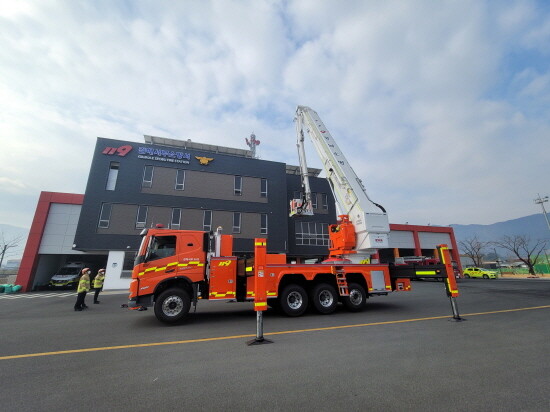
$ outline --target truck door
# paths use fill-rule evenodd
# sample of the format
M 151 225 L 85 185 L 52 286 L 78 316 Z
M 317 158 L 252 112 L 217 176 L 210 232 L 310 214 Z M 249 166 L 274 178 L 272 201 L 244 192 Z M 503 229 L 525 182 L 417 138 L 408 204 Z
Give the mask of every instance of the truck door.
M 201 281 L 205 279 L 205 266 L 208 234 L 203 232 L 184 232 L 178 234 L 177 257 L 177 275 L 187 277 L 193 282 Z
M 177 246 L 177 236 L 171 235 L 158 235 L 151 238 L 148 249 L 146 253 L 143 265 L 141 269 L 144 276 L 143 280 L 167 274 L 174 274 L 175 276 L 178 267 L 176 254 Z

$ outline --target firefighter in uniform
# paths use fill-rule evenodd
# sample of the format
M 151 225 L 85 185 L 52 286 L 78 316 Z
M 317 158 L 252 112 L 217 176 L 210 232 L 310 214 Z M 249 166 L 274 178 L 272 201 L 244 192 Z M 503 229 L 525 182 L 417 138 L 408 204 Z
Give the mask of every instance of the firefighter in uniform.
M 99 304 L 100 302 L 98 299 L 99 293 L 101 292 L 103 285 L 105 277 L 105 269 L 100 269 L 97 274 L 93 281 L 93 286 L 95 290 L 93 303 L 95 304 Z
M 79 281 L 77 292 L 77 299 L 74 308 L 75 311 L 81 311 L 89 307 L 85 303 L 85 297 L 90 288 L 90 278 L 91 270 L 88 268 L 83 268 L 82 271 L 82 275 Z

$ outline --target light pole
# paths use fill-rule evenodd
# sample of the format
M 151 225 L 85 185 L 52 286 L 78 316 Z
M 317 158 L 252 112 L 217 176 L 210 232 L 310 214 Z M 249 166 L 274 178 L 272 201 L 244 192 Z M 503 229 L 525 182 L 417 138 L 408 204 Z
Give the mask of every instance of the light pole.
M 543 198 L 541 198 L 540 194 L 538 194 L 538 198 L 534 200 L 535 203 L 541 205 L 545 219 L 549 229 L 550 231 L 550 222 L 548 218 L 547 213 L 545 209 L 544 203 L 549 201 L 549 197 L 547 196 L 546 196 Z

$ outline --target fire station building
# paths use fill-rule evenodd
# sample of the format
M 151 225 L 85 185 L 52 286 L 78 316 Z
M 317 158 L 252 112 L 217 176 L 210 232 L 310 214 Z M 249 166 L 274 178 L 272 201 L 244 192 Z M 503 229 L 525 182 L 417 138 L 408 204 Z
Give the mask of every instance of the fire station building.
M 300 196 L 301 182 L 298 166 L 255 158 L 252 151 L 151 136 L 145 136 L 144 144 L 98 137 L 84 195 L 44 192 L 40 196 L 16 283 L 30 290 L 46 284 L 59 267 L 69 262 L 83 261 L 91 267 L 106 267 L 105 289 L 126 288 L 129 284 L 134 257 L 140 242 L 139 234 L 143 229 L 160 225 L 174 229 L 214 231 L 221 226 L 224 233 L 234 235 L 233 249 L 236 255 L 252 254 L 253 238 L 267 237 L 268 253 L 286 253 L 290 260 L 302 262 L 326 257 L 329 240 L 328 225 L 336 222 L 335 204 L 327 181 L 319 176 L 320 169 L 310 169 L 310 182 L 313 195 L 314 216 L 289 217 L 289 200 Z M 389 262 L 400 256 L 433 256 L 436 245 L 443 243 L 449 244 L 454 261 L 459 262 L 453 231 L 451 227 L 391 225 L 390 249 L 381 250 L 378 257 L 381 262 Z

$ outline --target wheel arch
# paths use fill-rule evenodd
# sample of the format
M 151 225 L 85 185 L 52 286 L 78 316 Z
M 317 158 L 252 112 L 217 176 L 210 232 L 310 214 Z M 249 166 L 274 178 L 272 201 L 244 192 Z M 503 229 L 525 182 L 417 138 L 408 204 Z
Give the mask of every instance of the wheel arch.
M 154 291 L 153 296 L 153 301 L 164 291 L 170 288 L 179 288 L 184 289 L 188 292 L 191 297 L 193 296 L 193 292 L 192 283 L 190 279 L 181 275 L 180 277 L 176 277 L 164 280 L 157 285 Z
M 363 273 L 358 272 L 356 273 L 350 273 L 346 274 L 346 280 L 348 284 L 352 283 L 356 283 L 360 284 L 368 293 L 369 287 L 369 286 L 365 276 Z
M 312 281 L 313 282 L 312 287 L 320 283 L 326 283 L 332 286 L 337 290 L 337 284 L 335 275 L 331 273 L 319 273 L 314 276 L 314 277 Z
M 290 273 L 286 274 L 282 274 L 279 281 L 278 290 L 279 295 L 285 287 L 290 284 L 297 284 L 301 286 L 307 290 L 308 288 L 308 282 L 303 274 L 295 273 Z

